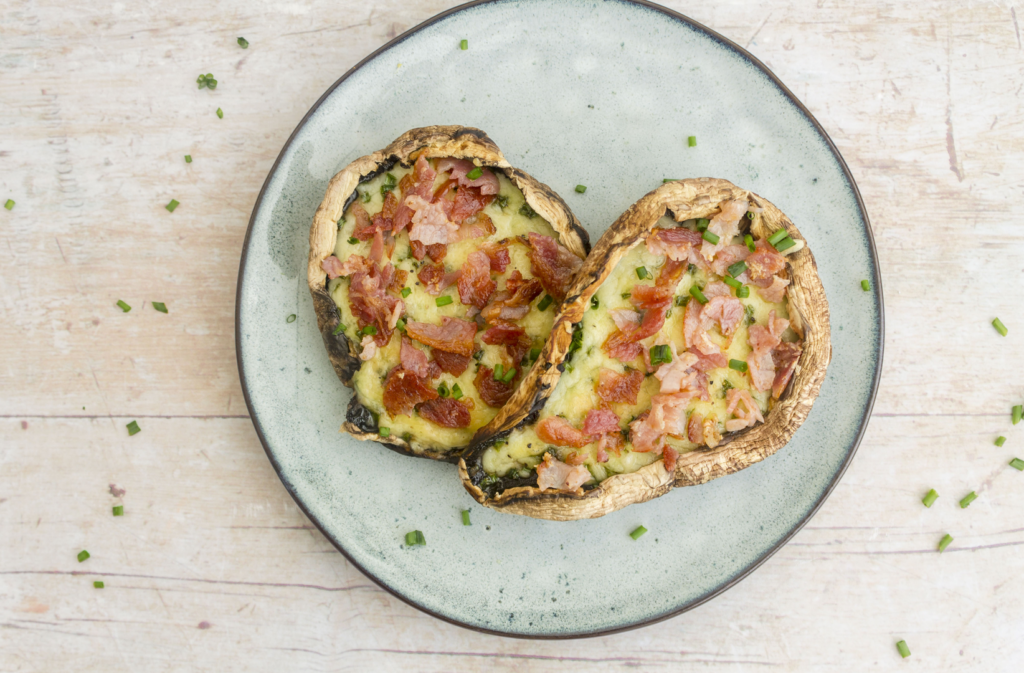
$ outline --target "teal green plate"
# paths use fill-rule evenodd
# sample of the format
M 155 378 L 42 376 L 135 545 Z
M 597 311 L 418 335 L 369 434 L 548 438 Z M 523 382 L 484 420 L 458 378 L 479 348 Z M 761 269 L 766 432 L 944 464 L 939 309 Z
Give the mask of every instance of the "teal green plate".
M 707 601 L 744 577 L 782 546 L 812 516 L 846 469 L 864 432 L 875 394 L 882 359 L 883 311 L 879 272 L 867 216 L 849 170 L 822 128 L 780 81 L 746 51 L 699 24 L 655 5 L 617 0 L 500 0 L 459 6 L 422 24 L 375 52 L 332 86 L 300 123 L 280 154 L 255 205 L 241 258 L 236 309 L 237 353 L 242 384 L 254 425 L 283 484 L 314 523 L 361 572 L 401 599 L 437 617 L 482 631 L 525 637 L 577 637 L 618 631 L 664 619 Z M 514 164 L 561 193 L 594 239 L 628 206 L 667 178 L 722 177 L 769 198 L 794 220 L 816 257 L 831 308 L 833 359 L 813 411 L 790 443 L 771 458 L 736 474 L 592 520 L 560 523 L 501 514 L 480 507 L 464 492 L 453 465 L 406 457 L 339 433 L 349 395 L 332 370 L 316 327 L 305 274 L 309 225 L 331 176 L 350 161 L 384 146 L 411 127 L 454 123 L 484 129 Z M 404 533 L 423 530 L 426 547 L 405 548 Z M 641 523 L 651 531 L 635 542 L 628 534 Z M 472 526 L 463 527 L 459 510 L 471 510 Z M 861 290 L 860 280 L 871 279 L 871 292 Z

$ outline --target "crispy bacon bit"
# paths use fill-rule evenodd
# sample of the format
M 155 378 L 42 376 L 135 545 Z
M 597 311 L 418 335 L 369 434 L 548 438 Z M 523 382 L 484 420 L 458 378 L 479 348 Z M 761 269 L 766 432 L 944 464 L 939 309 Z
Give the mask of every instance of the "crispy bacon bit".
M 509 321 L 521 319 L 529 313 L 531 303 L 542 291 L 542 286 L 537 279 L 523 280 L 522 275 L 518 270 L 514 270 L 506 281 L 506 289 L 493 295 L 491 302 L 481 312 L 484 319 L 492 325 L 502 321 Z
M 461 376 L 466 370 L 471 362 L 471 358 L 437 349 L 433 349 L 433 354 L 434 360 L 441 371 L 456 376 Z
M 766 239 L 759 239 L 756 244 L 755 251 L 746 258 L 750 278 L 755 281 L 771 279 L 771 277 L 785 268 L 786 264 L 785 258 L 771 247 Z
M 359 356 L 361 360 L 366 361 L 371 359 L 377 354 L 377 345 L 373 337 L 369 335 L 364 335 L 361 341 L 361 351 Z
M 606 409 L 592 409 L 588 411 L 582 427 L 582 433 L 592 437 L 611 432 L 620 433 L 619 418 L 613 411 Z
M 667 289 L 670 295 L 673 294 L 687 266 L 686 262 L 667 259 L 660 271 L 656 282 L 656 286 Z
M 602 435 L 598 443 L 596 451 L 596 461 L 602 463 L 607 462 L 609 456 L 608 451 L 610 450 L 619 455 L 624 447 L 625 443 L 621 432 L 610 432 Z
M 672 229 L 657 229 L 646 240 L 646 245 L 649 252 L 655 255 L 664 255 L 677 262 L 690 263 L 695 263 L 696 249 L 700 247 L 703 241 L 700 233 L 681 227 Z
M 789 320 L 776 317 L 775 310 L 769 312 L 768 320 L 766 326 L 752 325 L 747 336 L 753 350 L 748 356 L 747 361 L 752 383 L 757 390 L 764 391 L 774 388 L 774 384 L 776 377 L 773 349 L 780 346 L 781 336 L 789 326 Z
M 732 296 L 732 292 L 728 285 L 720 281 L 713 281 L 706 285 L 702 292 L 709 300 L 715 297 L 728 297 Z
M 581 260 L 560 244 L 554 238 L 529 231 L 528 237 L 530 249 L 529 255 L 532 274 L 539 279 L 549 294 L 559 302 L 564 300 L 571 279 L 582 264 Z
M 778 303 L 782 301 L 786 293 L 786 289 L 790 282 L 789 280 L 783 279 L 777 276 L 773 276 L 772 284 L 766 288 L 762 287 L 758 291 L 761 297 L 767 302 Z
M 414 346 L 408 337 L 402 337 L 400 353 L 400 363 L 404 371 L 412 374 L 419 378 L 423 379 L 428 378 L 428 360 L 426 354 L 422 351 Z
M 557 446 L 571 446 L 577 448 L 581 448 L 592 442 L 594 438 L 580 431 L 562 417 L 552 416 L 541 421 L 536 428 L 536 435 L 544 442 Z
M 415 163 L 413 173 L 406 175 L 399 183 L 402 199 L 394 215 L 392 233 L 396 235 L 411 223 L 414 211 L 407 203 L 409 196 L 416 196 L 428 200 L 432 198 L 433 185 L 436 174 L 422 153 Z
M 728 405 L 727 414 L 733 414 L 735 418 L 726 421 L 725 427 L 728 432 L 734 432 L 745 428 L 752 427 L 758 422 L 765 422 L 761 412 L 749 391 L 733 388 L 728 391 L 727 396 Z
M 368 258 L 375 263 L 380 263 L 384 254 L 384 240 L 382 232 L 379 229 L 374 232 L 371 247 Z
M 598 372 L 597 394 L 605 403 L 626 403 L 632 405 L 636 404 L 639 391 L 644 379 L 643 373 L 633 369 L 627 369 L 625 373 L 620 374 L 608 369 L 602 368 Z
M 498 273 L 504 273 L 511 260 L 507 242 L 484 245 L 481 249 L 488 257 L 490 263 L 491 271 Z
M 352 217 L 354 221 L 353 236 L 360 240 L 369 240 L 376 229 L 372 226 L 370 218 L 365 209 L 360 202 L 356 201 L 348 209 L 348 217 Z
M 664 286 L 649 285 L 645 284 L 638 284 L 632 288 L 631 292 L 630 301 L 636 308 L 645 310 L 652 309 L 667 308 L 672 302 L 672 290 Z
M 619 330 L 625 332 L 630 332 L 634 331 L 640 326 L 642 318 L 641 313 L 627 309 L 612 309 L 609 314 Z
M 745 199 L 734 199 L 722 204 L 720 212 L 713 217 L 708 227 L 708 231 L 718 235 L 720 240 L 717 244 L 712 244 L 705 240 L 700 251 L 705 260 L 711 262 L 719 251 L 732 243 L 732 239 L 738 234 L 740 220 L 748 210 L 749 205 Z
M 648 421 L 650 414 L 646 412 L 629 424 L 630 432 L 630 440 L 635 451 L 644 453 L 651 452 L 660 452 L 663 442 L 664 432 L 653 427 Z
M 411 220 L 412 224 L 409 230 L 410 241 L 418 241 L 424 245 L 439 244 L 446 244 L 454 240 L 458 233 L 459 227 L 449 219 L 440 204 L 429 202 L 415 194 L 406 198 L 404 204 L 414 211 Z
M 462 273 L 458 281 L 458 289 L 461 301 L 464 305 L 470 305 L 482 309 L 486 306 L 490 297 L 496 289 L 496 283 L 490 278 L 490 261 L 486 253 L 478 250 L 469 254 L 465 263 L 462 268 Z
M 508 356 L 513 366 L 519 367 L 521 362 L 532 346 L 532 340 L 520 326 L 502 323 L 491 327 L 482 335 L 483 342 L 492 345 L 505 345 Z
M 493 369 L 481 365 L 478 370 L 474 382 L 481 398 L 489 407 L 501 408 L 515 392 L 520 374 L 518 366 L 516 376 L 511 382 L 495 381 L 493 374 Z
M 372 337 L 379 347 L 387 346 L 398 319 L 404 310 L 404 302 L 385 291 L 393 281 L 395 274 L 395 268 L 389 264 L 380 269 L 376 265 L 372 265 L 368 273 L 358 272 L 351 276 L 349 290 L 349 302 L 353 315 L 357 318 L 359 330 L 371 324 L 377 326 L 377 333 Z
M 441 325 L 411 321 L 406 323 L 406 331 L 412 338 L 436 349 L 469 357 L 474 353 L 474 338 L 477 327 L 475 323 L 455 318 L 443 316 Z
M 450 176 L 452 180 L 457 180 L 460 187 L 468 187 L 479 188 L 482 194 L 491 195 L 498 194 L 500 185 L 497 177 L 489 168 L 483 168 L 480 177 L 473 179 L 468 179 L 467 174 L 475 168 L 474 164 L 470 161 L 462 159 L 446 158 L 440 160 L 437 165 L 438 174 L 451 171 Z
M 358 273 L 370 273 L 376 267 L 370 260 L 365 257 L 358 255 L 351 255 L 343 262 L 333 255 L 326 258 L 321 262 L 321 266 L 330 278 L 354 275 Z
M 386 378 L 383 395 L 383 401 L 385 408 L 390 416 L 395 417 L 402 414 L 410 415 L 415 405 L 438 398 L 438 393 L 428 385 L 428 381 L 420 378 L 398 366 L 391 370 Z
M 462 223 L 477 214 L 495 198 L 494 194 L 483 194 L 479 188 L 471 187 L 460 187 L 456 193 L 454 204 L 451 210 L 450 215 L 451 221 L 457 223 Z
M 772 386 L 772 395 L 773 399 L 779 399 L 793 375 L 802 350 L 801 345 L 786 342 L 779 345 L 772 353 L 776 370 L 776 374 Z
M 714 449 L 721 442 L 722 436 L 718 429 L 717 419 L 714 415 L 710 415 L 704 419 L 703 427 L 704 443 L 709 448 Z
M 438 398 L 422 403 L 417 409 L 420 416 L 440 426 L 450 428 L 464 428 L 469 426 L 471 419 L 470 409 L 463 401 L 450 398 Z
M 756 390 L 761 391 L 769 390 L 772 386 L 775 377 L 774 364 L 771 350 L 766 350 L 762 351 L 752 351 L 748 356 L 746 360 L 752 384 Z
M 537 466 L 537 485 L 542 491 L 549 490 L 575 491 L 592 478 L 587 468 L 581 465 L 571 466 L 556 459 L 549 452 L 544 454 L 544 461 Z
M 423 285 L 426 292 L 434 296 L 438 296 L 459 279 L 461 271 L 446 272 L 443 264 L 425 264 L 421 268 L 417 275 L 417 277 Z
M 731 336 L 745 315 L 743 304 L 737 299 L 731 296 L 715 296 L 703 308 L 701 314 L 702 325 L 705 329 L 713 323 L 718 323 L 721 334 L 726 337 Z
M 704 442 L 703 423 L 703 418 L 701 414 L 693 411 L 687 423 L 687 437 L 689 441 L 700 446 Z
M 650 411 L 630 424 L 632 443 L 636 451 L 661 453 L 663 445 L 663 436 L 668 435 L 682 436 L 686 431 L 686 408 L 695 395 L 691 392 L 680 392 L 668 394 L 659 394 L 652 397 Z
M 709 265 L 713 272 L 720 276 L 726 276 L 729 267 L 734 264 L 741 261 L 746 260 L 751 253 L 745 245 L 728 245 L 717 252 L 714 261 Z
M 709 339 L 707 332 L 707 328 L 701 319 L 702 307 L 699 302 L 691 300 L 687 304 L 684 316 L 684 337 L 687 348 L 698 351 L 706 355 L 713 355 L 721 352 L 719 346 Z
M 728 360 L 725 355 L 719 352 L 711 355 L 706 355 L 698 351 L 689 351 L 700 359 L 691 366 L 696 370 L 703 372 L 709 371 L 713 369 L 727 367 Z
M 663 448 L 663 458 L 665 471 L 674 472 L 679 454 L 672 446 L 665 444 Z
M 569 465 L 575 466 L 584 464 L 587 456 L 583 453 L 578 451 L 574 451 L 567 455 L 564 462 Z
M 679 392 L 686 388 L 693 386 L 697 373 L 690 368 L 698 361 L 698 357 L 690 353 L 676 354 L 675 344 L 669 344 L 672 354 L 672 362 L 659 365 L 654 375 L 661 382 L 660 393 L 670 393 Z
M 388 291 L 396 294 L 400 294 L 402 289 L 403 289 L 408 278 L 408 272 L 401 269 L 396 269 L 393 277 L 387 288 Z
M 611 334 L 606 340 L 602 347 L 609 356 L 618 359 L 623 362 L 631 361 L 640 355 L 643 350 L 640 341 L 658 332 L 664 324 L 668 308 L 668 304 L 646 310 L 639 325 L 633 329 L 619 329 Z

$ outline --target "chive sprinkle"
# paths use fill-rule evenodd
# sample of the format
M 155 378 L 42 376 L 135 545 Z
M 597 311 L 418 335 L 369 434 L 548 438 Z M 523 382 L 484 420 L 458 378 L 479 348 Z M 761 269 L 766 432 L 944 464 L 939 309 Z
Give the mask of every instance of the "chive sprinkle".
M 134 420 L 126 425 L 128 431 L 130 437 L 142 431 L 137 422 Z
M 218 117 L 218 118 L 223 119 L 224 114 L 221 108 L 217 108 L 216 113 Z
M 298 315 L 294 314 L 290 314 L 286 319 L 286 323 L 290 324 L 296 321 Z
M 865 279 L 860 282 L 860 283 L 862 290 L 866 292 L 870 291 L 870 284 L 869 280 Z
M 397 327 L 401 330 L 405 330 L 406 326 L 406 321 L 400 318 L 396 323 L 396 327 Z
M 728 273 L 734 278 L 736 278 L 742 274 L 747 269 L 747 265 L 745 261 L 740 261 L 728 267 Z
M 462 510 L 461 513 L 462 524 L 465 526 L 471 526 L 470 515 L 470 510 Z
M 578 184 L 575 188 L 575 192 L 582 194 L 586 192 L 587 188 L 587 187 L 581 184 Z
M 679 179 L 672 179 L 667 178 L 663 179 L 663 184 L 671 182 L 675 182 L 681 180 Z
M 437 307 L 442 307 L 453 303 L 453 299 L 450 295 L 447 295 L 436 298 L 435 303 Z
M 930 508 L 934 502 L 938 499 L 939 495 L 935 489 L 930 489 L 928 493 L 923 497 L 922 502 L 926 508 Z
M 709 230 L 705 230 L 702 234 L 702 238 L 706 241 L 714 245 L 719 243 L 720 239 L 718 235 L 714 233 Z
M 504 369 L 503 364 L 499 363 L 495 365 L 493 373 L 493 377 L 495 381 L 501 381 L 504 373 Z
M 390 427 L 378 427 L 378 435 L 385 438 L 389 437 L 391 433 Z
M 696 136 L 689 136 L 687 141 L 689 147 L 694 147 L 697 145 L 697 141 Z
M 748 366 L 746 362 L 742 360 L 730 359 L 728 363 L 729 368 L 739 372 L 747 372 Z
M 93 584 L 94 588 L 100 589 L 104 588 L 105 585 L 103 581 L 94 581 Z
M 553 302 L 553 298 L 549 295 L 545 294 L 545 295 L 537 305 L 538 310 L 543 311 L 547 309 L 551 304 Z
M 541 352 L 541 348 L 531 348 L 529 355 L 531 360 L 537 360 Z
M 164 302 L 152 302 L 153 308 L 157 311 L 167 314 L 168 310 Z
M 655 345 L 650 350 L 650 361 L 652 366 L 663 363 L 667 364 L 672 362 L 672 355 L 670 346 L 666 345 Z
M 592 295 L 590 302 L 591 308 L 596 309 L 600 308 L 600 303 L 599 299 L 595 294 L 593 297 Z
M 378 332 L 376 325 L 367 325 L 359 332 L 363 335 L 367 335 L 372 336 L 376 335 Z
M 79 563 L 83 562 L 89 558 L 90 558 L 90 554 L 87 550 L 83 550 L 78 553 L 77 557 Z
M 478 166 L 467 172 L 466 177 L 471 180 L 476 180 L 482 176 L 482 168 Z
M 437 389 L 437 394 L 442 398 L 446 398 L 450 396 L 450 392 L 446 383 L 442 382 Z
M 214 90 L 217 86 L 217 81 L 211 73 L 204 74 L 200 74 L 197 78 L 198 89 L 209 88 L 207 89 Z
M 362 192 L 361 197 L 362 204 L 363 203 L 368 203 L 371 201 L 372 197 L 368 190 L 367 192 Z
M 1020 471 L 1024 471 L 1024 460 L 1014 457 L 1009 463 L 1009 465 Z
M 637 540 L 647 532 L 647 529 L 642 525 L 640 525 L 630 533 L 630 537 L 634 540 Z
M 402 289 L 400 294 L 404 298 L 406 298 L 411 295 L 412 291 L 412 289 L 407 287 Z
M 121 308 L 123 312 L 127 313 L 131 310 L 131 306 L 122 300 L 118 300 L 116 304 L 119 308 Z
M 338 335 L 338 334 L 343 332 L 345 327 L 343 323 L 339 321 L 338 325 L 336 327 L 332 332 L 332 335 Z
M 994 443 L 997 447 L 1001 447 L 1005 444 L 1006 440 L 1006 436 L 998 436 L 994 442 Z
M 774 246 L 788 236 L 787 232 L 784 228 L 776 231 L 768 237 L 768 243 Z
M 1012 424 L 1015 425 L 1019 423 L 1024 415 L 1024 405 L 1015 405 L 1012 409 Z
M 943 552 L 949 545 L 953 541 L 953 537 L 947 533 L 940 541 L 938 547 L 938 552 Z
M 726 276 L 722 278 L 723 282 L 737 290 L 743 287 L 742 283 L 735 279 L 731 277 Z
M 425 546 L 425 539 L 423 533 L 418 530 L 409 532 L 405 536 L 405 540 L 406 546 L 412 547 L 413 546 Z
M 124 516 L 124 509 L 123 505 L 117 505 L 112 507 L 112 516 Z
M 708 300 L 701 290 L 696 284 L 690 287 L 689 293 L 702 304 L 707 304 Z
M 794 246 L 795 246 L 795 241 L 791 238 L 787 236 L 780 241 L 775 247 L 776 251 L 780 252 L 780 253 Z
M 653 277 L 647 269 L 643 266 L 635 268 L 635 272 L 639 280 L 649 279 L 653 279 Z
M 910 656 L 910 651 L 905 641 L 903 640 L 896 643 L 898 651 L 902 658 L 906 658 Z
M 184 158 L 186 163 L 192 163 L 192 159 L 191 155 L 185 155 Z
M 460 42 L 460 50 L 468 50 L 468 40 L 463 38 Z
M 176 199 L 172 199 L 165 207 L 168 211 L 173 213 L 174 211 L 180 204 Z
M 4 207 L 8 210 L 12 210 L 15 205 L 15 201 L 11 199 L 8 199 L 5 203 Z
M 357 245 L 360 241 L 354 237 L 349 237 L 347 241 L 350 245 Z
M 237 40 L 238 45 L 243 49 L 247 49 L 249 45 L 249 42 L 243 37 L 238 37 Z
M 972 491 L 961 499 L 959 504 L 962 509 L 966 508 L 977 498 L 977 494 L 973 491 Z
M 749 297 L 750 291 L 748 286 L 745 285 L 737 289 L 736 297 L 741 298 L 745 298 Z
M 460 387 L 458 383 L 454 383 L 451 389 L 451 397 L 457 400 L 463 398 L 463 392 Z
M 999 333 L 1003 336 L 1007 336 L 1008 330 L 999 318 L 995 318 L 992 322 L 992 324 Z
M 756 247 L 753 238 L 749 233 L 744 236 L 744 241 L 746 246 L 750 252 L 754 252 Z
M 517 371 L 515 367 L 511 367 L 504 375 L 501 380 L 506 383 L 511 382 L 515 376 Z
M 706 230 L 710 223 L 710 220 L 706 218 L 697 218 L 696 223 L 697 229 L 702 232 Z

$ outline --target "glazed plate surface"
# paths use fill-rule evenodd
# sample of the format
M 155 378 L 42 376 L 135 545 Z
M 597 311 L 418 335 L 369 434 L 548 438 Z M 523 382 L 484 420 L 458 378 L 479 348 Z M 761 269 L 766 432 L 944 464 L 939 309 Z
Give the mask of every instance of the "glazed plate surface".
M 477 629 L 525 637 L 572 637 L 626 629 L 668 617 L 706 601 L 742 578 L 787 541 L 811 516 L 846 469 L 868 421 L 881 365 L 883 324 L 880 278 L 866 214 L 843 160 L 813 118 L 758 62 L 722 37 L 666 9 L 620 0 L 501 0 L 463 6 L 430 20 L 376 52 L 335 84 L 301 122 L 272 169 L 255 207 L 242 255 L 236 311 L 236 340 L 242 384 L 256 429 L 286 488 L 316 525 L 363 572 L 402 599 L 443 619 Z M 721 177 L 773 201 L 798 225 L 815 256 L 831 308 L 833 359 L 811 416 L 787 446 L 762 463 L 702 486 L 686 488 L 595 520 L 559 523 L 501 514 L 482 508 L 463 490 L 453 465 L 406 457 L 339 433 L 350 394 L 336 378 L 323 347 L 305 280 L 308 229 L 331 176 L 355 158 L 380 148 L 411 127 L 454 123 L 484 129 L 514 165 L 559 191 L 595 240 L 620 213 L 666 178 Z M 404 548 L 405 532 L 423 530 L 426 547 Z M 650 531 L 636 542 L 627 534 L 641 523 Z M 472 527 L 461 525 L 460 510 L 471 510 Z M 870 279 L 872 292 L 861 291 L 860 279 Z

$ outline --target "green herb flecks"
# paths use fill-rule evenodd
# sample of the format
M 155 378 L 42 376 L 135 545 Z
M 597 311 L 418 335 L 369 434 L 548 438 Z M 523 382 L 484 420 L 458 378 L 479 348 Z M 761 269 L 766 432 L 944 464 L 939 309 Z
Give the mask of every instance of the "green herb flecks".
M 930 508 L 934 502 L 938 499 L 939 495 L 935 489 L 930 489 L 928 493 L 923 497 L 922 502 L 926 508 Z
M 131 311 L 131 306 L 122 300 L 118 300 L 116 304 L 124 313 Z
M 177 200 L 173 199 L 164 207 L 169 211 L 173 213 L 174 211 L 180 204 Z
M 238 45 L 243 49 L 247 49 L 249 46 L 249 42 L 243 37 L 238 37 L 237 40 Z
M 197 79 L 198 89 L 208 88 L 208 89 L 212 90 L 216 89 L 218 82 L 210 72 L 206 74 L 200 74 Z
M 630 533 L 630 537 L 634 540 L 637 540 L 647 532 L 647 529 L 642 525 L 640 525 Z
M 142 431 L 137 422 L 137 421 L 133 420 L 126 425 L 128 432 L 129 436 L 132 436 Z

